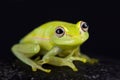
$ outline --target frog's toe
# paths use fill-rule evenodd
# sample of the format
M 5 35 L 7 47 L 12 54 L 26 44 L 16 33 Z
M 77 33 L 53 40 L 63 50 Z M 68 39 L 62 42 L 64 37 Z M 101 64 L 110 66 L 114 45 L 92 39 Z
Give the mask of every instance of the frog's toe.
M 43 67 L 42 71 L 47 72 L 45 73 L 50 73 L 51 71 L 51 69 L 44 69 Z M 38 68 L 40 71 L 41 69 L 40 67 L 40 69 Z
M 32 71 L 37 71 L 37 68 L 36 67 L 32 67 Z
M 99 62 L 99 60 L 94 58 L 92 58 L 88 61 L 90 64 L 94 64 Z
M 66 66 L 67 66 L 73 69 L 73 71 L 78 71 L 78 70 L 74 64 L 72 63 L 74 62 L 69 61 L 71 62 L 67 61 L 65 62 Z
M 67 65 L 71 68 L 72 68 L 73 71 L 77 71 L 79 70 L 75 67 L 74 63 L 73 65 Z
M 71 69 L 73 69 L 73 71 L 77 71 L 79 70 L 75 67 Z

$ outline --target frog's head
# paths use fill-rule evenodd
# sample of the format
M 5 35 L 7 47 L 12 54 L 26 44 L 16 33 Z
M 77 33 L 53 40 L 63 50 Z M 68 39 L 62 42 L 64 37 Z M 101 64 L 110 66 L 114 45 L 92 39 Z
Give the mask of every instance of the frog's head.
M 85 42 L 88 38 L 89 37 L 88 30 L 88 26 L 86 22 L 80 21 L 75 24 L 65 22 L 61 22 L 57 21 L 59 22 L 54 22 L 54 30 L 52 31 L 54 31 L 51 37 L 52 43 L 58 46 L 73 46 L 80 45 Z

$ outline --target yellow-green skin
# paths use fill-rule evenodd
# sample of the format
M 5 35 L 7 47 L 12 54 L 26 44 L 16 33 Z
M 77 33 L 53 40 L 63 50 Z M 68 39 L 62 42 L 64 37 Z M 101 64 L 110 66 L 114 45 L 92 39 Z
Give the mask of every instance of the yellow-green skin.
M 15 56 L 28 65 L 31 66 L 33 71 L 36 71 L 37 69 L 41 70 L 45 72 L 49 72 L 52 70 L 48 69 L 45 69 L 41 66 L 44 64 L 49 64 L 57 66 L 67 66 L 73 69 L 73 71 L 78 71 L 78 70 L 73 63 L 74 60 L 77 60 L 85 63 L 87 62 L 94 63 L 96 60 L 90 58 L 83 54 L 81 54 L 79 49 L 80 45 L 88 39 L 89 35 L 87 31 L 83 31 L 81 27 L 81 25 L 83 21 L 80 21 L 75 24 L 70 23 L 61 21 L 53 21 L 44 24 L 35 29 L 24 37 L 25 38 L 22 38 L 18 44 L 13 45 L 12 50 Z M 56 34 L 56 28 L 60 27 L 59 26 L 63 28 L 64 30 L 64 35 L 62 37 L 58 37 Z M 38 55 L 38 57 L 33 60 L 30 58 L 34 56 L 34 55 Z M 42 56 L 44 57 L 41 57 Z

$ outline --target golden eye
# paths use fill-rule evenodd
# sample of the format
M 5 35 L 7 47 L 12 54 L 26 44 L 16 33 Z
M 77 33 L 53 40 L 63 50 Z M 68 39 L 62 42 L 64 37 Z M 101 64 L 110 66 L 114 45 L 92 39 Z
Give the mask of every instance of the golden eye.
M 86 22 L 82 22 L 80 26 L 81 26 L 81 29 L 85 32 L 87 32 L 89 27 Z
M 59 26 L 56 28 L 55 34 L 56 32 L 57 37 L 62 37 L 65 33 L 65 31 L 63 27 Z

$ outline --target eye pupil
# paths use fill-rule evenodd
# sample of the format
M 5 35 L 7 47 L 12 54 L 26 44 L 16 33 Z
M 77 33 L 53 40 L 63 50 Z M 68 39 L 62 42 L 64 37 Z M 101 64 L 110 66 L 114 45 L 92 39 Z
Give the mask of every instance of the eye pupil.
M 87 24 L 86 23 L 81 26 L 84 28 L 88 28 Z
M 58 34 L 62 34 L 63 32 L 63 30 L 61 29 L 57 29 L 56 32 Z

